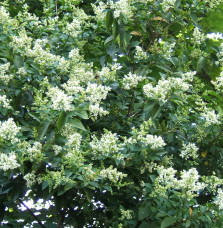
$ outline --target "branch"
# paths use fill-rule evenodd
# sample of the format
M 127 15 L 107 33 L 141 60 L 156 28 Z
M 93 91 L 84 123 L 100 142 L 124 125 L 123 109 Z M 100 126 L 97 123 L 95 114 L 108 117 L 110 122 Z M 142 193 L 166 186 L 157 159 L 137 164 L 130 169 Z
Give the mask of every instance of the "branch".
M 60 213 L 60 218 L 58 224 L 58 228 L 62 228 L 65 226 L 63 226 L 65 215 L 65 211 L 61 210 Z
M 25 208 L 26 206 L 26 208 L 28 211 L 35 219 L 42 228 L 46 228 L 39 219 L 32 211 L 20 198 L 19 201 Z
M 56 0 L 55 0 L 55 4 L 56 16 L 58 16 L 58 7 L 57 4 L 58 6 L 58 1 Z

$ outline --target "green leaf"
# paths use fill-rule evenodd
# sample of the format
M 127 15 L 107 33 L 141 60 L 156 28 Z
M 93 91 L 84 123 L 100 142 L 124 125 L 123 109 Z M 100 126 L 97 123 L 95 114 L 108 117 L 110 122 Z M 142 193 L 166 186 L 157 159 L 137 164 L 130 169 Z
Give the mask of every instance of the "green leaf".
M 151 226 L 145 221 L 143 221 L 139 226 L 139 228 L 149 228 Z
M 78 128 L 85 131 L 86 129 L 85 128 L 79 119 L 73 118 L 70 122 L 71 124 L 77 128 Z
M 176 218 L 174 217 L 168 217 L 164 219 L 161 224 L 161 228 L 165 228 L 170 226 L 174 224 L 176 222 Z
M 139 208 L 138 213 L 138 220 L 142 220 L 149 216 L 151 212 L 150 207 L 147 205 L 143 205 Z
M 113 15 L 112 11 L 108 11 L 106 15 L 106 28 L 108 32 L 109 30 L 110 32 L 111 28 L 113 21 Z
M 86 111 L 82 110 L 75 112 L 75 114 L 83 119 L 89 119 L 89 117 Z
M 42 184 L 42 190 L 43 190 L 48 187 L 48 182 L 44 181 Z
M 38 140 L 42 140 L 48 129 L 51 123 L 51 120 L 47 120 L 41 125 L 40 126 L 38 132 Z
M 198 21 L 197 16 L 193 13 L 190 14 L 191 19 L 194 23 L 197 27 L 197 25 Z
M 106 44 L 113 40 L 113 35 L 109 36 L 105 41 L 104 44 Z
M 21 56 L 17 55 L 15 55 L 14 58 L 14 65 L 16 70 L 19 70 L 17 69 L 23 66 L 23 60 Z
M 92 191 L 86 188 L 84 188 L 84 191 L 86 195 L 89 202 L 91 202 L 92 198 L 93 200 L 93 195 Z
M 190 220 L 187 220 L 185 226 L 186 227 L 190 227 L 191 223 Z
M 181 0 L 177 0 L 174 5 L 174 8 L 177 9 L 178 9 L 181 3 Z
M 57 129 L 60 131 L 64 126 L 65 125 L 68 118 L 68 113 L 64 111 L 59 115 L 59 117 L 57 123 Z
M 197 66 L 197 71 L 199 71 L 204 67 L 206 62 L 206 58 L 202 56 L 198 59 Z

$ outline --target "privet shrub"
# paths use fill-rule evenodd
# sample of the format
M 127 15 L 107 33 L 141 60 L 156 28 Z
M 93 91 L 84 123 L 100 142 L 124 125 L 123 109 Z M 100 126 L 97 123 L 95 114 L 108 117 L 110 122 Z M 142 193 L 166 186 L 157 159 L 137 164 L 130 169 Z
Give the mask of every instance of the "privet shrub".
M 195 0 L 111 0 L 107 1 L 71 0 L 2 0 L 0 4 L 0 195 L 0 220 L 3 227 L 104 227 L 125 228 L 206 227 L 223 227 L 222 211 L 223 207 L 223 102 L 223 46 L 222 39 L 215 36 L 207 36 L 208 32 L 216 30 L 221 23 L 222 1 L 212 0 L 199 1 Z

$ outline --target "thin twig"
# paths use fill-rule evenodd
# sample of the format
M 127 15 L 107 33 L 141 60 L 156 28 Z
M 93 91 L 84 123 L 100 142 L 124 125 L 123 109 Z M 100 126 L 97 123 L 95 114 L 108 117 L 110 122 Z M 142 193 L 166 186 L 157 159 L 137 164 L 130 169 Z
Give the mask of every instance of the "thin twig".
M 55 0 L 55 4 L 56 16 L 58 16 L 58 7 L 57 4 L 58 6 L 58 1 L 56 0 Z
M 26 206 L 26 208 L 28 211 L 35 219 L 41 227 L 46 228 L 39 219 L 32 211 L 20 198 L 19 201 L 25 208 Z

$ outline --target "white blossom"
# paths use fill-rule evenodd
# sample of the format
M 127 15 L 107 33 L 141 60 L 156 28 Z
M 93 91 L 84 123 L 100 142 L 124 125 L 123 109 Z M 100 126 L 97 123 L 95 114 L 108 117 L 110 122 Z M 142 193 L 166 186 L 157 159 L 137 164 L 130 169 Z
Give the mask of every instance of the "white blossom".
M 23 53 L 27 51 L 31 46 L 32 42 L 32 38 L 27 36 L 27 34 L 25 30 L 21 30 L 23 31 L 20 31 L 18 36 L 12 36 L 11 38 L 12 40 L 10 44 L 9 45 L 15 50 L 20 49 Z
M 223 208 L 223 190 L 219 188 L 217 192 L 218 194 L 214 202 L 217 206 L 218 205 L 220 210 L 222 210 Z
M 206 184 L 202 182 L 199 182 L 200 175 L 199 175 L 197 170 L 194 168 L 189 169 L 188 171 L 184 170 L 180 173 L 180 177 L 179 179 L 176 177 L 177 171 L 171 167 L 167 168 L 167 169 L 162 166 L 161 166 L 157 168 L 159 175 L 155 181 L 155 190 L 151 195 L 153 196 L 159 194 L 160 194 L 165 197 L 167 190 L 173 190 L 178 191 L 178 195 L 181 197 L 186 198 L 190 200 L 194 197 L 202 190 L 206 187 Z
M 139 133 L 138 140 L 139 140 L 147 146 L 149 145 L 152 148 L 150 149 L 155 149 L 163 147 L 166 145 L 164 141 L 161 136 L 151 135 L 149 134 L 144 137 L 142 137 Z
M 7 99 L 6 95 L 0 95 L 0 106 L 4 107 L 2 108 L 11 109 L 12 107 L 10 105 L 11 100 Z
M 27 187 L 31 188 L 36 182 L 36 178 L 35 171 L 30 172 L 32 173 L 28 173 L 23 177 L 25 181 L 26 180 L 27 181 L 26 186 L 27 184 Z
M 16 158 L 16 156 L 14 152 L 9 153 L 8 155 L 3 153 L 0 153 L 0 169 L 4 171 L 10 170 L 11 169 L 15 169 L 19 167 L 20 166 L 17 161 Z
M 82 138 L 81 134 L 80 134 L 76 132 L 67 136 L 67 144 L 65 145 L 69 145 L 68 146 L 73 148 L 74 149 L 78 150 L 80 147 Z
M 213 81 L 211 81 L 212 83 L 215 87 L 218 92 L 222 92 L 223 88 L 223 71 L 222 73 L 221 71 L 220 76 L 216 77 L 217 78 Z
M 64 93 L 65 92 L 56 87 L 51 87 L 53 88 L 50 88 L 48 93 L 47 94 L 51 99 L 52 103 L 51 107 L 55 110 L 61 111 L 62 110 L 69 111 L 73 110 L 72 103 L 73 99 L 72 96 L 69 96 Z
M 205 120 L 205 127 L 207 127 L 211 125 L 216 124 L 216 125 L 220 124 L 219 118 L 220 120 L 220 115 L 219 115 L 214 112 L 216 111 L 208 108 L 205 108 L 203 112 L 204 113 L 201 113 L 202 118 L 206 119 Z
M 37 160 L 41 160 L 43 155 L 41 149 L 42 151 L 42 144 L 39 142 L 34 142 L 34 144 L 27 149 L 25 153 L 27 154 L 25 155 L 29 157 L 27 158 L 31 161 Z
M 84 92 L 84 88 L 80 85 L 80 81 L 77 79 L 73 77 L 71 78 L 67 81 L 68 82 L 62 85 L 62 86 L 66 91 L 69 95 L 75 95 L 79 93 L 80 92 Z
M 92 7 L 94 12 L 96 15 L 96 19 L 99 21 L 103 21 L 106 15 L 105 9 L 107 8 L 107 5 L 101 1 L 100 0 L 98 6 L 94 5 L 96 4 L 91 4 Z
M 144 92 L 148 98 L 155 99 L 159 101 L 166 102 L 167 102 L 167 96 L 171 89 L 170 81 L 162 79 L 161 79 L 156 86 L 154 86 L 150 83 L 146 84 L 143 88 Z
M 10 74 L 5 73 L 9 70 L 10 64 L 9 62 L 1 65 L 0 66 L 0 79 L 4 84 L 8 84 L 9 82 L 13 77 L 13 76 L 14 75 Z
M 89 107 L 89 111 L 92 116 L 98 118 L 96 117 L 101 116 L 107 115 L 110 113 L 106 110 L 105 110 L 101 107 L 100 107 L 98 103 L 96 104 L 90 104 Z
M 177 0 L 163 0 L 162 5 L 163 11 L 166 12 L 170 9 L 173 8 L 176 1 Z
M 25 67 L 20 67 L 16 73 L 22 76 L 26 76 L 27 75 L 27 71 L 26 71 Z
M 147 58 L 147 53 L 145 51 L 144 52 L 140 46 L 136 46 L 136 50 L 135 55 L 134 57 L 139 60 L 146 60 Z
M 75 38 L 80 34 L 81 30 L 81 22 L 78 20 L 74 18 L 72 22 L 67 24 L 64 32 L 74 38 Z
M 222 3 L 223 3 L 223 1 L 221 0 L 204 0 L 204 2 L 205 2 L 207 6 L 206 9 L 209 11 L 214 9 Z
M 95 83 L 88 83 L 86 90 L 86 100 L 90 102 L 91 103 L 97 103 L 101 101 L 102 100 L 106 99 L 108 93 L 111 89 L 110 87 L 106 86 L 99 85 Z
M 61 146 L 57 145 L 53 145 L 52 147 L 54 151 L 55 155 L 57 155 L 61 152 L 63 148 Z
M 120 219 L 123 220 L 128 219 L 132 219 L 132 215 L 135 213 L 131 210 L 126 210 L 120 209 L 121 215 L 122 215 Z
M 186 160 L 188 160 L 191 156 L 191 158 L 196 159 L 198 156 L 197 151 L 198 153 L 199 148 L 197 147 L 196 146 L 194 143 L 190 143 L 186 144 L 183 143 L 183 147 L 181 151 L 180 156 Z
M 105 134 L 102 135 L 100 139 L 100 141 L 94 134 L 92 137 L 93 140 L 90 143 L 90 145 L 93 151 L 94 157 L 99 157 L 100 155 L 107 156 L 118 153 L 122 147 L 122 146 L 123 145 L 118 143 L 119 140 L 117 134 L 109 131 L 105 130 Z
M 114 10 L 114 16 L 115 18 L 119 17 L 121 13 L 127 16 L 128 17 L 132 17 L 133 13 L 132 15 L 132 8 L 128 0 L 120 0 L 116 2 L 115 2 L 111 0 L 108 3 L 109 7 Z
M 104 178 L 108 178 L 110 182 L 111 181 L 114 184 L 116 184 L 121 181 L 124 177 L 127 177 L 127 174 L 123 174 L 123 173 L 118 171 L 117 168 L 113 168 L 112 164 L 109 168 L 101 170 L 100 173 L 100 175 Z
M 2 122 L 0 122 L 0 141 L 4 140 L 9 141 L 12 143 L 18 142 L 20 140 L 17 137 L 17 135 L 19 132 L 21 128 L 19 126 L 18 128 L 15 122 L 14 122 L 12 118 L 10 118 L 6 121 Z
M 140 81 L 144 80 L 144 77 L 136 75 L 137 74 L 132 74 L 131 72 L 127 75 L 125 75 L 122 82 L 123 86 L 124 89 L 128 90 L 137 86 Z
M 200 31 L 196 26 L 193 33 L 193 37 L 192 42 L 197 45 L 198 45 L 202 44 L 205 40 L 206 36 L 202 33 Z

